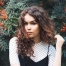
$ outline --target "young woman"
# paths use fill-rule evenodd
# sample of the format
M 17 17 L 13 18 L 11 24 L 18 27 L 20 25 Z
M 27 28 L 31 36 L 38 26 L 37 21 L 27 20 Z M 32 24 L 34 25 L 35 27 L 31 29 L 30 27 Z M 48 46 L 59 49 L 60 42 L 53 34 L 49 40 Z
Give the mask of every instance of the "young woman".
M 18 23 L 18 27 L 17 32 L 15 37 L 11 38 L 10 42 L 9 43 L 9 55 L 10 65 L 13 66 L 61 66 L 61 56 L 62 46 L 64 42 L 64 39 L 59 35 L 55 35 L 55 32 L 53 22 L 49 17 L 47 12 L 42 8 L 37 6 L 31 6 L 33 7 L 29 7 L 22 11 L 19 17 Z M 52 42 L 56 41 L 53 39 L 57 39 L 56 42 L 56 51 L 52 44 Z

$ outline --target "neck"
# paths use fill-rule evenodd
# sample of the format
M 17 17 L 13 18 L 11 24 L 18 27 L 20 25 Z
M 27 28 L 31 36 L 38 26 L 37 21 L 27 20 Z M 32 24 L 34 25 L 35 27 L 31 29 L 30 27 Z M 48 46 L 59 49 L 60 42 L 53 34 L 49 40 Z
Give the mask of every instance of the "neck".
M 39 36 L 37 37 L 35 37 L 34 40 L 35 43 L 39 43 L 41 40 Z

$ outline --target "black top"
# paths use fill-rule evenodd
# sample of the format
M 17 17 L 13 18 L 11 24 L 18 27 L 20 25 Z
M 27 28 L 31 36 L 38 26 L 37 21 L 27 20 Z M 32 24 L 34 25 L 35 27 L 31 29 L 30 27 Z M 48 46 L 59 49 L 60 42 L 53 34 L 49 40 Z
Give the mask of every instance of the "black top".
M 31 57 L 27 57 L 21 58 L 23 57 L 19 56 L 19 59 L 21 66 L 48 66 L 48 54 L 45 58 L 37 62 L 35 62 L 31 59 L 29 58 Z
M 31 58 L 27 56 L 23 58 L 19 55 L 19 59 L 20 63 L 21 66 L 48 66 L 48 62 L 49 58 L 48 57 L 49 48 L 50 44 L 48 47 L 48 49 L 47 56 L 43 59 L 37 62 L 35 62 L 31 59 L 29 59 Z

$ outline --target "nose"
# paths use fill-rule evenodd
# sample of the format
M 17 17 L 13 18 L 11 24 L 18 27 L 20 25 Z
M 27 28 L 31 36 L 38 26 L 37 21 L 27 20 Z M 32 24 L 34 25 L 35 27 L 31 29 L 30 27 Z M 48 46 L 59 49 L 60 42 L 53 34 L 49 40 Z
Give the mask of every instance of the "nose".
M 31 25 L 29 23 L 27 26 L 28 31 L 29 30 L 31 30 Z

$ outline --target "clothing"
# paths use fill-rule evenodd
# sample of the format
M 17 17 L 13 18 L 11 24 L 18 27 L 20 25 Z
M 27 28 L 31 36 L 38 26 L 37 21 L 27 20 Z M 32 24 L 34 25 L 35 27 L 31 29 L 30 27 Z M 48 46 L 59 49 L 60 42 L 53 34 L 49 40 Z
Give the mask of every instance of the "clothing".
M 31 57 L 27 57 L 27 56 L 23 58 L 20 56 L 19 57 L 20 62 L 20 66 L 48 66 L 48 54 L 45 58 L 38 62 L 34 62 L 32 59 L 29 58 Z
M 54 47 L 51 45 L 50 45 L 49 49 L 49 53 L 48 50 L 48 44 L 44 44 L 42 41 L 34 45 L 33 49 L 34 53 L 33 55 L 36 57 L 32 57 L 31 55 L 30 60 L 36 63 L 40 62 L 41 61 L 47 57 L 48 57 L 49 61 L 48 59 L 48 66 L 52 66 L 54 61 L 56 51 Z M 20 64 L 19 58 L 18 55 L 18 50 L 16 41 L 17 39 L 18 38 L 14 37 L 10 40 L 9 45 L 9 58 L 11 66 L 13 64 Z M 47 53 L 47 51 L 48 52 L 48 56 Z M 34 66 L 35 66 L 35 65 L 34 64 Z

